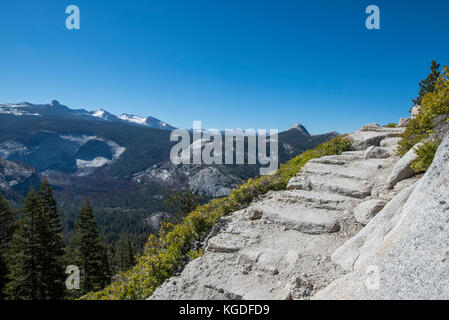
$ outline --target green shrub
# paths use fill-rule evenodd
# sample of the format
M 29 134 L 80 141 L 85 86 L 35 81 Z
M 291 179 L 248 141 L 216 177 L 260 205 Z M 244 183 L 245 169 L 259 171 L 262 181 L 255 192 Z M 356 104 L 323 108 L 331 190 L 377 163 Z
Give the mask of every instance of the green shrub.
M 398 124 L 396 123 L 389 123 L 387 124 L 383 127 L 390 128 L 394 128 L 398 126 Z
M 248 206 L 255 198 L 272 190 L 285 189 L 290 179 L 311 159 L 329 155 L 340 154 L 344 151 L 350 150 L 351 144 L 343 135 L 317 146 L 315 149 L 307 151 L 284 164 L 272 175 L 263 176 L 249 180 L 238 188 L 232 190 L 231 195 L 227 197 L 213 200 L 209 203 L 198 207 L 186 216 L 181 223 L 176 225 L 169 223 L 163 224 L 159 236 L 151 235 L 146 243 L 144 252 L 138 259 L 138 263 L 133 269 L 121 274 L 122 281 L 118 281 L 113 283 L 100 292 L 90 293 L 81 299 L 100 299 L 104 300 L 117 299 L 144 299 L 149 297 L 154 291 L 159 286 L 181 268 L 186 261 L 202 256 L 202 251 L 192 251 L 192 243 L 204 238 L 212 227 L 220 217 Z
M 430 137 L 433 133 L 435 125 L 433 120 L 439 115 L 445 114 L 449 113 L 449 68 L 445 67 L 438 80 L 434 91 L 425 93 L 421 101 L 421 108 L 416 118 L 410 120 L 404 133 L 401 135 L 402 139 L 399 143 L 399 147 L 398 151 L 399 155 L 403 155 L 409 151 L 416 143 L 421 142 Z
M 189 252 L 189 256 L 191 260 L 194 260 L 203 256 L 204 255 L 204 251 L 203 249 L 200 249 L 196 250 L 190 250 Z
M 407 126 L 405 131 L 401 135 L 402 140 L 399 143 L 398 153 L 401 157 L 410 150 L 413 146 L 419 142 L 421 142 L 432 134 L 432 123 L 421 124 L 417 118 L 410 120 Z
M 441 141 L 432 140 L 427 141 L 416 150 L 417 155 L 417 159 L 412 162 L 411 167 L 415 172 L 420 172 L 427 171 L 431 164 L 433 160 L 439 145 Z

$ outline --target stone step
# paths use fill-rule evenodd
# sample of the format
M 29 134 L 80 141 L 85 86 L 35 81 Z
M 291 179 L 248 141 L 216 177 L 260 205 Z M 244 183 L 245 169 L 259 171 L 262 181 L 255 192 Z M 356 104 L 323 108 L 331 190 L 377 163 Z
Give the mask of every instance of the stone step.
M 369 180 L 376 175 L 378 169 L 389 167 L 393 165 L 396 159 L 392 158 L 379 159 L 374 158 L 370 159 L 367 159 L 351 161 L 346 161 L 345 164 L 340 164 L 317 162 L 309 161 L 296 176 L 303 176 L 308 173 L 319 175 L 331 175 L 354 179 Z
M 393 151 L 396 151 L 399 144 L 399 143 L 402 139 L 398 137 L 394 137 L 396 138 L 389 138 L 383 139 L 380 143 L 380 147 L 388 148 L 389 149 Z
M 318 163 L 308 163 L 302 168 L 301 172 L 298 176 L 302 175 L 302 176 L 310 174 L 314 175 L 329 176 L 333 176 L 352 179 L 361 180 L 367 180 L 373 175 L 373 171 L 366 168 L 367 167 L 359 166 L 355 165 L 355 163 L 350 163 L 350 165 L 345 166 L 328 164 Z
M 352 141 L 352 148 L 359 151 L 364 150 L 371 146 L 379 146 L 381 141 L 387 138 L 393 137 L 397 137 L 403 132 L 399 130 L 391 130 L 369 131 L 365 131 L 359 130 L 349 135 L 348 134 L 348 139 Z
M 337 159 L 331 156 L 325 156 L 323 157 L 309 160 L 308 163 L 318 163 L 325 164 L 338 165 L 342 165 L 340 166 L 346 165 L 348 161 L 343 159 Z
M 224 253 L 231 254 L 240 250 L 241 244 L 237 235 L 232 234 L 228 233 L 221 233 L 210 239 L 206 249 L 206 251 L 210 252 L 219 253 Z
M 275 207 L 266 206 L 262 207 L 264 214 L 262 218 L 293 230 L 308 234 L 317 234 L 338 232 L 341 229 L 337 218 L 342 215 L 337 213 L 339 212 L 334 210 L 319 209 L 307 207 L 303 205 L 279 204 Z
M 392 157 L 388 157 L 390 158 L 371 158 L 353 162 L 349 168 L 349 170 L 352 170 L 352 168 L 358 168 L 363 169 L 369 171 L 371 171 L 373 175 L 375 175 L 377 170 L 383 168 L 385 168 L 391 166 L 395 161 L 396 160 Z
M 358 156 L 363 157 L 365 152 L 366 151 L 360 150 L 362 151 L 348 151 L 342 152 L 341 156 L 342 155 L 345 156 L 349 155 L 350 156 Z
M 374 126 L 366 125 L 361 128 L 360 131 L 365 132 L 375 132 L 389 134 L 398 134 L 396 135 L 402 134 L 405 130 L 405 128 L 403 127 L 388 127 Z
M 355 198 L 362 199 L 370 195 L 372 187 L 369 181 L 360 180 L 330 176 L 322 176 L 309 173 L 305 176 L 297 176 L 291 179 L 288 184 L 287 189 L 291 190 L 294 189 L 324 192 L 333 193 Z
M 214 279 L 207 279 L 203 285 L 205 289 L 215 291 L 215 294 L 211 294 L 214 296 L 218 293 L 221 295 L 220 300 L 284 300 L 288 299 L 288 291 L 283 294 L 282 290 L 274 290 L 272 282 L 274 280 L 267 281 L 267 277 L 271 277 L 265 273 L 261 273 L 259 277 L 249 277 L 241 274 L 240 270 L 234 269 L 234 274 L 230 275 L 221 281 L 217 281 Z
M 329 164 L 340 165 L 344 165 L 350 162 L 363 159 L 363 154 L 359 155 L 345 155 L 341 154 L 343 155 L 336 155 L 324 156 L 320 158 L 312 159 L 307 163 L 318 163 Z
M 286 252 L 285 247 L 286 249 L 285 241 L 281 241 L 282 243 L 274 244 L 267 247 L 255 247 L 247 248 L 239 253 L 243 260 L 253 264 L 257 267 L 257 269 L 268 273 L 274 275 L 281 273 L 291 272 L 295 267 L 292 263 L 297 263 L 300 258 L 297 251 L 291 249 Z M 285 237 L 282 233 L 279 237 Z
M 297 203 L 301 203 L 306 206 L 322 209 L 333 210 L 338 210 L 342 211 L 350 208 L 354 205 L 359 202 L 359 200 L 349 197 L 333 193 L 321 192 L 310 191 L 304 190 L 288 190 L 284 191 L 278 191 L 276 201 L 284 202 L 292 204 Z

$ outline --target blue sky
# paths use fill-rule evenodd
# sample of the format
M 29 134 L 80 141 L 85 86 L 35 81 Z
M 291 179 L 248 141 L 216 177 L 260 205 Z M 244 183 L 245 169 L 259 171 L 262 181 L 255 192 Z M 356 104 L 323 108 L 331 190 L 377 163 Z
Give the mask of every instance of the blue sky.
M 418 89 L 417 83 L 426 76 L 432 59 L 449 65 L 449 24 L 447 20 L 449 0 L 408 1 L 402 0 L 283 1 L 222 0 L 158 1 L 49 0 L 31 1 L 14 0 L 0 2 L 0 102 L 20 102 L 45 103 L 55 99 L 73 108 L 96 109 L 102 107 L 116 114 L 129 113 L 154 116 L 178 127 L 192 127 L 192 120 L 201 120 L 206 128 L 269 128 L 287 129 L 295 122 L 302 122 L 313 134 L 332 131 L 349 132 L 368 122 L 389 123 L 406 116 Z M 81 11 L 81 29 L 70 31 L 65 28 L 65 7 L 71 4 L 78 5 Z M 372 3 L 381 9 L 381 30 L 366 30 L 365 25 L 365 8 Z

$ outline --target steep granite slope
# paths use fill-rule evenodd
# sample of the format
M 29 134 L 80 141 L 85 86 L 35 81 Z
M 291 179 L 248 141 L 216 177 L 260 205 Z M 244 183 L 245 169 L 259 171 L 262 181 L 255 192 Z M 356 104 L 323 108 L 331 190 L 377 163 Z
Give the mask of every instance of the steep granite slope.
M 208 242 L 203 244 L 206 249 L 205 255 L 189 263 L 179 275 L 168 280 L 154 292 L 150 299 L 300 299 L 309 298 L 345 273 L 345 269 L 333 261 L 333 253 L 357 234 L 383 206 L 399 193 L 414 183 L 418 177 L 403 180 L 390 188 L 386 183 L 398 160 L 394 152 L 403 128 L 386 128 L 371 124 L 363 127 L 349 136 L 356 151 L 346 152 L 341 155 L 324 157 L 310 161 L 289 183 L 288 190 L 270 193 L 254 202 L 249 208 L 234 213 L 220 220 Z
M 362 231 L 336 251 L 333 256 L 334 261 L 350 272 L 327 287 L 315 296 L 319 299 L 449 299 L 449 293 L 449 134 L 441 144 L 430 168 L 420 180 L 397 195 Z
M 14 193 L 17 192 L 20 194 L 26 194 L 26 193 L 30 187 L 37 187 L 40 183 L 40 177 L 38 173 L 32 168 L 27 165 L 1 159 L 0 160 L 0 193 L 4 194 L 14 199 L 16 198 L 17 194 Z

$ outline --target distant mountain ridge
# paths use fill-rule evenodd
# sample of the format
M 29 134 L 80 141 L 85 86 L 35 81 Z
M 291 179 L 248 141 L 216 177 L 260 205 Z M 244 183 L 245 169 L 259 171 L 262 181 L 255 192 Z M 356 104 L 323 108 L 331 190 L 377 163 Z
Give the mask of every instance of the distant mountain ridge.
M 177 142 L 170 140 L 173 127 L 153 117 L 143 117 L 127 114 L 117 116 L 103 109 L 89 111 L 82 109 L 75 110 L 54 101 L 49 104 L 32 104 L 27 102 L 16 104 L 0 104 L 0 193 L 17 207 L 21 206 L 30 187 L 38 188 L 42 177 L 46 177 L 51 185 L 61 210 L 65 235 L 69 238 L 73 231 L 74 221 L 82 201 L 87 197 L 95 208 L 99 227 L 109 240 L 120 234 L 124 218 L 129 226 L 140 225 L 145 232 L 153 228 L 145 223 L 154 214 L 166 211 L 164 200 L 166 195 L 187 187 L 209 199 L 228 195 L 232 189 L 248 179 L 258 175 L 261 164 L 251 165 L 174 165 L 170 160 L 171 149 Z M 279 163 L 283 163 L 301 153 L 335 137 L 338 133 L 328 133 L 320 135 L 310 135 L 302 125 L 297 124 L 292 128 L 279 134 Z M 148 237 L 148 233 L 141 233 L 142 244 Z M 132 234 L 134 229 L 127 229 Z
M 165 122 L 150 116 L 146 117 L 141 117 L 136 115 L 124 114 L 117 116 L 101 108 L 95 111 L 88 111 L 84 109 L 72 109 L 64 105 L 60 104 L 57 100 L 53 100 L 50 104 L 32 104 L 28 102 L 16 103 L 6 103 L 0 104 L 0 114 L 9 114 L 17 116 L 42 116 L 56 118 L 69 118 L 91 120 L 117 122 L 123 122 L 132 125 L 141 126 L 166 130 L 174 130 L 175 128 Z
M 231 188 L 248 178 L 258 174 L 259 165 L 229 166 L 231 167 L 213 165 L 214 169 L 206 168 L 209 166 L 176 166 L 170 163 L 170 151 L 175 142 L 170 141 L 170 132 L 175 128 L 153 117 L 142 117 L 130 114 L 115 115 L 104 109 L 89 111 L 82 109 L 72 109 L 54 100 L 48 104 L 34 104 L 27 102 L 12 104 L 0 104 L 0 159 L 26 164 L 48 177 L 53 185 L 65 190 L 69 184 L 72 191 L 75 179 L 85 180 L 92 177 L 93 181 L 89 181 L 89 188 L 82 187 L 77 193 L 83 193 L 88 190 L 87 194 L 100 190 L 106 196 L 111 188 L 111 181 L 106 186 L 104 177 L 114 178 L 133 183 L 138 190 L 144 185 L 148 187 L 157 187 L 158 191 L 178 189 L 187 186 L 196 191 L 212 197 L 222 196 L 229 192 Z M 311 135 L 303 125 L 296 123 L 289 130 L 279 133 L 279 163 L 282 163 L 303 152 L 338 135 L 334 132 L 318 135 Z
M 92 194 L 108 196 L 114 185 L 121 189 L 121 182 L 131 183 L 139 190 L 142 186 L 154 188 L 163 193 L 188 186 L 194 190 L 210 197 L 222 196 L 229 193 L 230 189 L 245 180 L 258 174 L 259 165 L 226 166 L 212 165 L 213 169 L 203 166 L 175 166 L 170 161 L 170 151 L 175 142 L 170 141 L 171 126 L 152 117 L 145 118 L 128 114 L 117 116 L 103 109 L 92 111 L 71 109 L 54 100 L 49 104 L 39 105 L 26 102 L 17 104 L 0 104 L 0 158 L 19 163 L 25 163 L 49 178 L 51 184 L 65 191 L 68 185 L 74 193 L 86 196 Z M 285 162 L 297 155 L 340 134 L 334 132 L 318 135 L 310 135 L 306 128 L 298 122 L 291 129 L 279 133 L 279 163 Z M 85 180 L 76 185 L 75 180 Z M 105 183 L 109 178 L 117 180 Z

